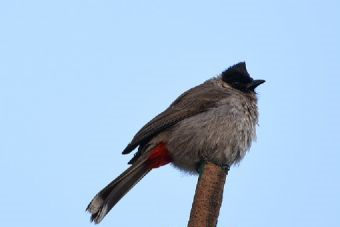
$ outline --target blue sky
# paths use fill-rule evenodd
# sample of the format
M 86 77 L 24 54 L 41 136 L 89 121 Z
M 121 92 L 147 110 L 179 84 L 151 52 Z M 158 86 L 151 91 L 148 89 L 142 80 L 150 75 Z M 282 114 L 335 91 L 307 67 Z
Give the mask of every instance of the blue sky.
M 130 156 L 121 156 L 121 151 L 140 127 L 165 108 L 182 92 L 216 75 L 228 67 L 240 61 L 245 61 L 252 77 L 268 81 L 258 89 L 260 116 L 257 141 L 240 165 L 232 168 L 227 179 L 218 227 L 307 226 L 339 226 L 340 192 L 340 103 L 340 63 L 340 3 L 334 0 L 314 1 L 157 1 L 35 1 L 0 1 L 0 154 L 1 200 L 0 213 L 1 225 L 6 227 L 79 226 L 93 226 L 84 210 L 94 194 L 126 168 Z M 118 204 L 102 222 L 101 226 L 116 226 L 181 227 L 187 224 L 197 179 L 169 166 L 150 173 Z

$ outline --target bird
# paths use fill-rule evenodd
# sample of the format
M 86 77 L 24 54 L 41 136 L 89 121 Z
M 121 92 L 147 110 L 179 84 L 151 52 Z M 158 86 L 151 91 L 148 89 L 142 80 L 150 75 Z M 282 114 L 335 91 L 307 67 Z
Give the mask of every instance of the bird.
M 128 191 L 133 187 L 147 174 L 152 170 L 170 163 L 181 170 L 191 173 L 196 173 L 202 161 L 208 161 L 224 168 L 229 167 L 240 162 L 250 148 L 252 142 L 256 137 L 256 128 L 258 124 L 257 94 L 254 89 L 266 80 L 254 80 L 247 71 L 245 62 L 241 62 L 229 67 L 220 74 L 185 92 L 172 102 L 170 106 L 142 127 L 135 135 L 121 154 L 128 154 L 138 147 L 137 151 L 129 162 L 130 166 L 114 180 L 96 194 L 86 209 L 91 215 L 91 220 L 96 224 L 100 223 L 107 214 Z

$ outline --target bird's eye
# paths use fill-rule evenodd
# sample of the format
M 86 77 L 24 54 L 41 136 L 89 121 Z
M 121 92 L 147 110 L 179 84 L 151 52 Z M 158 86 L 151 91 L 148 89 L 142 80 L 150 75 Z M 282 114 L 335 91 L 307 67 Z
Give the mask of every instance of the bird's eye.
M 232 83 L 234 87 L 235 86 L 239 86 L 240 84 L 240 83 L 236 81 Z

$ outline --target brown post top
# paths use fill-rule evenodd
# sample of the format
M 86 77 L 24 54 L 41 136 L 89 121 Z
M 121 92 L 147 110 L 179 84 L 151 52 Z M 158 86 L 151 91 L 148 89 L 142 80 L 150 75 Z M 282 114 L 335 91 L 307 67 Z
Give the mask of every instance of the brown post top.
M 220 209 L 222 202 L 224 185 L 226 180 L 227 173 L 221 167 L 209 162 L 206 162 L 201 169 L 201 172 L 197 183 L 196 190 L 189 220 L 188 227 L 216 227 Z

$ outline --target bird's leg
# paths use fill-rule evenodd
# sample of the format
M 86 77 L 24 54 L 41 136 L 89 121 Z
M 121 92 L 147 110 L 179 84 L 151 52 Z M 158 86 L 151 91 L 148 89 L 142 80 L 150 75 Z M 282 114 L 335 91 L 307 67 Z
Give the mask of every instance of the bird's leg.
M 223 164 L 225 165 L 220 165 L 220 167 L 224 170 L 227 175 L 230 169 L 230 166 L 227 164 Z
M 204 168 L 204 165 L 207 161 L 208 160 L 204 159 L 200 161 L 197 166 L 196 170 L 199 175 L 201 175 Z M 224 165 L 214 163 L 214 162 L 209 161 L 210 162 L 218 166 L 219 166 L 227 175 L 230 169 L 230 166 L 227 164 L 222 164 Z

